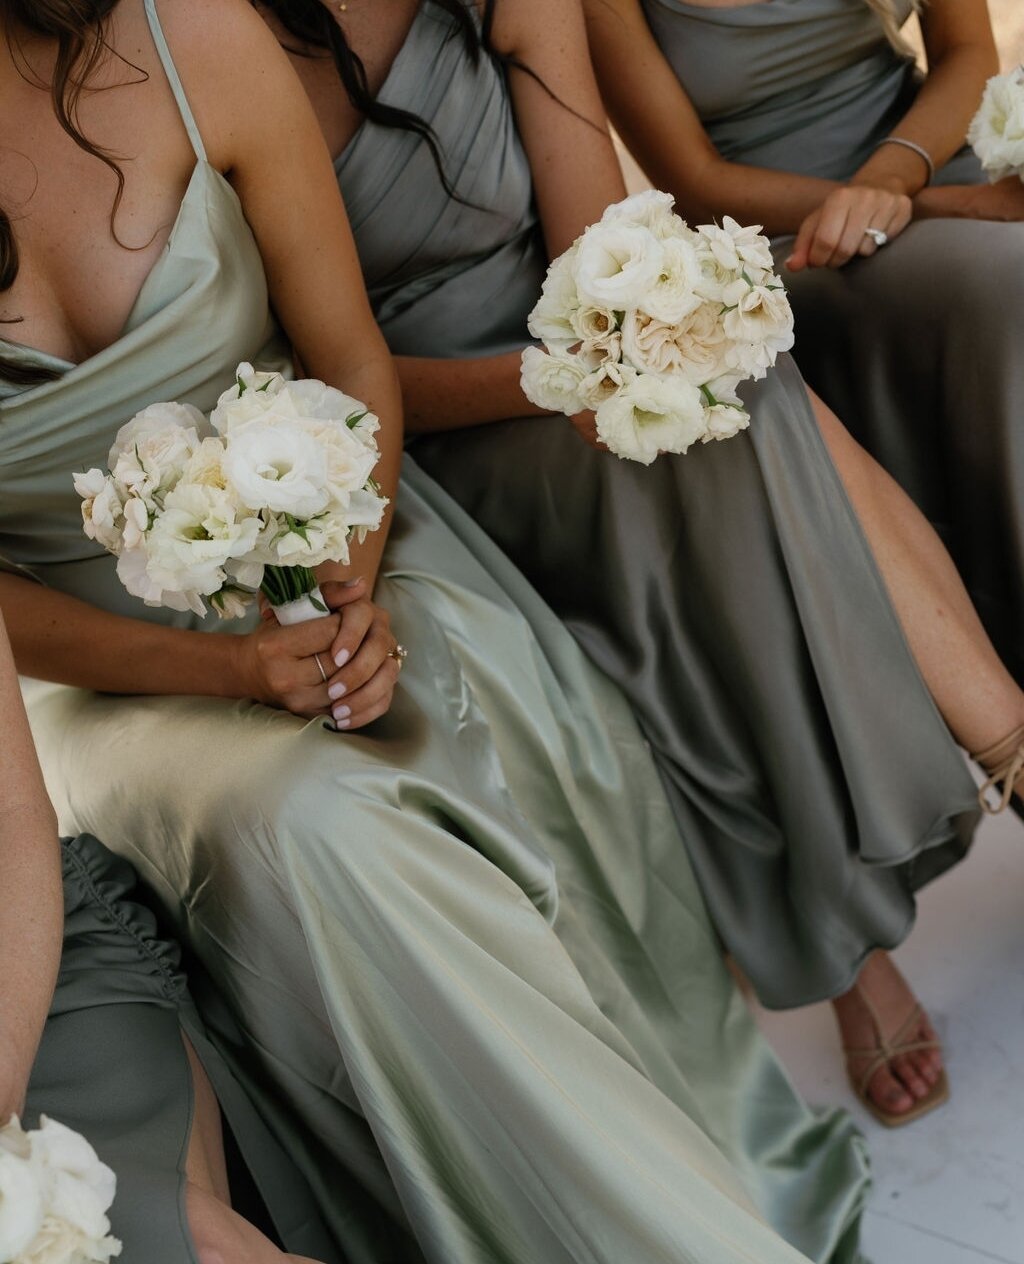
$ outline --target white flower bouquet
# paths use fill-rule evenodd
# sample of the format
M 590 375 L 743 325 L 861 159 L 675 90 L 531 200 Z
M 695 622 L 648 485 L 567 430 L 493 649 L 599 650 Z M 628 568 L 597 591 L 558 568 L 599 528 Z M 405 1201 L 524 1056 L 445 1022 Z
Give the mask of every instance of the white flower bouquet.
M 38 1129 L 25 1132 L 15 1116 L 0 1131 L 0 1259 L 7 1264 L 105 1264 L 121 1253 L 121 1243 L 111 1236 L 107 1213 L 115 1197 L 116 1175 L 99 1160 L 91 1145 L 78 1133 L 43 1115 Z
M 650 464 L 660 452 L 684 453 L 693 443 L 730 438 L 749 425 L 749 416 L 736 392 L 742 380 L 763 378 L 779 353 L 793 346 L 793 316 L 782 282 L 775 272 L 769 244 L 758 227 L 743 227 L 727 216 L 721 224 L 692 229 L 674 212 L 671 195 L 651 190 L 614 205 L 550 266 L 539 301 L 530 316 L 528 329 L 546 348 L 528 347 L 522 357 L 522 389 L 541 408 L 570 415 L 593 409 L 599 438 L 616 455 Z
M 82 504 L 84 531 L 118 558 L 117 574 L 128 591 L 148 604 L 205 615 L 209 603 L 223 618 L 240 616 L 262 590 L 285 624 L 326 614 L 313 569 L 326 561 L 348 563 L 350 540 L 379 528 L 387 502 L 371 477 L 379 456 L 375 438 L 379 420 L 355 399 L 316 380 L 286 381 L 280 374 L 259 372 L 242 363 L 233 386 L 221 396 L 208 425 L 202 413 L 190 405 L 163 402 L 148 407 L 121 428 L 109 453 L 107 473 L 96 468 L 73 476 Z
M 967 138 L 981 162 L 983 168 L 993 183 L 1015 174 L 1024 182 L 1024 65 L 1005 74 L 997 75 L 987 82 L 981 105 L 970 126 Z

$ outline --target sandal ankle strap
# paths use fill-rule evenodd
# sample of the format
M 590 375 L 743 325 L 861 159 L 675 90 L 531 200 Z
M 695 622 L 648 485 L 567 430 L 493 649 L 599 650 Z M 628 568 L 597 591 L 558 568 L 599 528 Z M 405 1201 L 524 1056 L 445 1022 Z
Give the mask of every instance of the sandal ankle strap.
M 1008 807 L 1016 791 L 1016 784 L 1024 770 L 1024 726 L 1021 727 L 991 747 L 971 756 L 988 774 L 978 793 L 979 804 L 985 813 L 991 815 L 999 814 Z

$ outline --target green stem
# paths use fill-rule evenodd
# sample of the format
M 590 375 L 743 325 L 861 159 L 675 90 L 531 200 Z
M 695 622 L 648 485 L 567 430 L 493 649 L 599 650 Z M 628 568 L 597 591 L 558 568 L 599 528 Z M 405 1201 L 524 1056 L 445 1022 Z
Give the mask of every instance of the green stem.
M 313 592 L 317 586 L 317 581 L 313 571 L 303 567 L 287 567 L 267 566 L 265 570 L 261 590 L 273 606 L 280 606 L 299 599 Z

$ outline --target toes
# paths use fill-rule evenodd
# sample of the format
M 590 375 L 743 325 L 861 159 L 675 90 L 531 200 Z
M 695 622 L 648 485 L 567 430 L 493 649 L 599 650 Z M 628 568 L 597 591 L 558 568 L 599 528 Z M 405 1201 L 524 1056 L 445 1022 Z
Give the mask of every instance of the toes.
M 881 1068 L 872 1079 L 868 1087 L 868 1095 L 877 1106 L 892 1114 L 903 1114 L 911 1110 L 916 1100 L 886 1068 Z
M 912 1055 L 902 1055 L 893 1059 L 890 1064 L 890 1068 L 894 1077 L 915 1099 L 920 1100 L 927 1096 L 930 1089 L 929 1083 L 919 1073 L 914 1063 Z
M 934 1086 L 939 1080 L 941 1073 L 941 1060 L 936 1061 L 934 1051 L 922 1051 L 910 1055 L 916 1073 L 930 1086 Z

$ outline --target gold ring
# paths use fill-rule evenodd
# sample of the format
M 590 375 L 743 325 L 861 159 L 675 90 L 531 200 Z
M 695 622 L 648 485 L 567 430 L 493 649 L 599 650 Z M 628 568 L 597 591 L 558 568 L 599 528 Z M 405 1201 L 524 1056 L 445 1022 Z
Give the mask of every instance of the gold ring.
M 393 649 L 388 651 L 386 656 L 395 660 L 398 664 L 399 672 L 404 665 L 404 661 L 408 656 L 408 652 L 406 648 L 397 642 Z
M 313 655 L 313 656 L 324 684 L 328 683 L 328 677 L 324 670 L 324 669 L 317 653 Z

